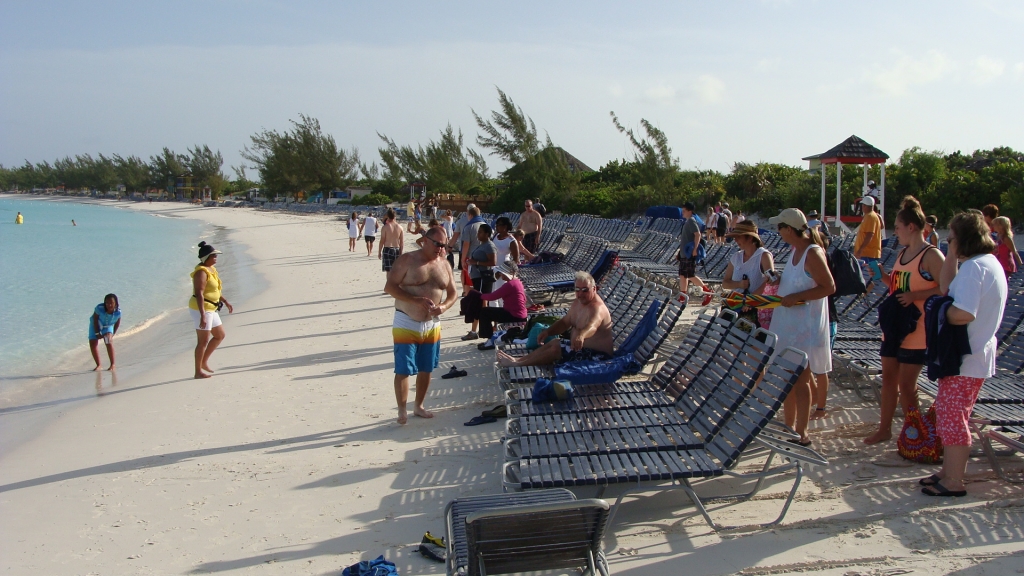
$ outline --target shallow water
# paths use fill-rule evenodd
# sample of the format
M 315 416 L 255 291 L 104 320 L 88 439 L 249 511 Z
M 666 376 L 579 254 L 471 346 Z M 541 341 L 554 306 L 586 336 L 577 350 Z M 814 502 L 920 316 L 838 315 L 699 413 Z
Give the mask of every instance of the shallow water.
M 172 309 L 186 305 L 189 292 L 188 272 L 196 261 L 197 243 L 215 232 L 212 228 L 190 219 L 157 216 L 126 209 L 61 200 L 28 200 L 0 198 L 0 297 L 0 379 L 41 373 L 53 368 L 67 352 L 87 344 L 87 325 L 93 309 L 107 293 L 117 293 L 123 317 L 115 342 L 141 330 Z M 19 210 L 26 217 L 23 225 L 13 224 Z M 106 367 L 105 351 L 100 355 Z

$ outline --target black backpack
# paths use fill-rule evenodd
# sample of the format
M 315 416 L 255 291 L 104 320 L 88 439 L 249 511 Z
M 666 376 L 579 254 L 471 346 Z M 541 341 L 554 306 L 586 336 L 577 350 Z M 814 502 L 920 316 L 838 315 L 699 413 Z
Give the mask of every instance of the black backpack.
M 842 249 L 835 249 L 830 258 L 831 269 L 836 289 L 832 297 L 863 294 L 867 290 L 859 260 L 855 257 L 850 250 Z

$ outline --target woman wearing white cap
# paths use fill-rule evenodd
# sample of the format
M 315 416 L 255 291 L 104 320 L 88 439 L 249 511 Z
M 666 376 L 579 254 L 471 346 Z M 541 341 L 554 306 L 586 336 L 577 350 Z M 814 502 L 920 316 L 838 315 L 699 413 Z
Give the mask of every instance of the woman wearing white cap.
M 811 383 L 812 373 L 818 386 L 827 386 L 827 374 L 831 369 L 831 352 L 829 342 L 829 323 L 825 298 L 835 292 L 834 281 L 829 271 L 820 238 L 816 231 L 807 229 L 807 219 L 800 210 L 792 208 L 783 211 L 776 217 L 769 219 L 770 224 L 777 225 L 780 236 L 793 250 L 779 282 L 778 293 L 782 298 L 781 306 L 774 311 L 770 330 L 778 335 L 776 351 L 791 346 L 807 353 L 810 368 L 804 372 L 785 401 L 785 422 L 801 436 L 795 442 L 805 446 L 812 444 L 806 433 L 810 414 L 812 387 Z
M 222 295 L 222 284 L 215 266 L 218 255 L 223 253 L 205 242 L 200 242 L 198 256 L 200 261 L 191 274 L 193 285 L 193 294 L 189 302 L 190 313 L 193 319 L 197 336 L 197 345 L 195 349 L 195 379 L 208 378 L 213 370 L 208 367 L 209 358 L 226 336 L 219 314 L 221 307 L 226 306 L 229 312 L 233 312 L 233 307 Z

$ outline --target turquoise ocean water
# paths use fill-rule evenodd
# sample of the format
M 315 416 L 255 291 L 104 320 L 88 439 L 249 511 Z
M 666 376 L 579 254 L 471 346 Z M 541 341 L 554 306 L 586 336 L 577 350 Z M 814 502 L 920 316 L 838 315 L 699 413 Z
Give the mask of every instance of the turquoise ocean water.
M 196 261 L 197 243 L 212 234 L 210 227 L 192 219 L 158 216 L 133 210 L 61 200 L 24 200 L 0 197 L 0 378 L 41 374 L 57 365 L 64 354 L 76 347 L 87 350 L 87 321 L 106 293 L 117 293 L 123 316 L 118 338 L 138 331 L 168 312 L 186 305 L 189 292 L 188 273 Z M 20 210 L 26 223 L 16 226 L 14 218 Z M 106 356 L 101 345 L 101 358 L 106 368 Z

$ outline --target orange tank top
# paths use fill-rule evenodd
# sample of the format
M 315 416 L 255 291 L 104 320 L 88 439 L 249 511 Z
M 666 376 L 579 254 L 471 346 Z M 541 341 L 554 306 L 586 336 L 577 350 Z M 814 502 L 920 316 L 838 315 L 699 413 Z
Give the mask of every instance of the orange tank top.
M 889 277 L 889 293 L 922 291 L 937 288 L 938 282 L 934 279 L 927 279 L 922 273 L 920 268 L 923 257 L 932 248 L 928 246 L 923 249 L 907 264 L 901 264 L 906 251 L 906 247 L 898 256 Z M 914 332 L 906 336 L 900 347 L 909 350 L 921 350 L 926 348 L 926 341 L 924 317 L 923 316 L 925 299 L 914 301 L 914 305 L 921 311 L 922 315 Z

